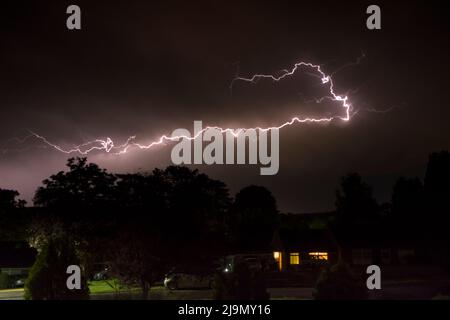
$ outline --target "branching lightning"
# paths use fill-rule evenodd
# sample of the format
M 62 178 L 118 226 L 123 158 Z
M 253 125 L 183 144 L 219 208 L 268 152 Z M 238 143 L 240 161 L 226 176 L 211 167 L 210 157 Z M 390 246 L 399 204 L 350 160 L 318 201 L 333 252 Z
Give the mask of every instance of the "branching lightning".
M 309 117 L 304 118 L 297 116 L 277 126 L 265 127 L 241 128 L 237 129 L 212 126 L 208 126 L 204 128 L 195 135 L 191 136 L 175 136 L 163 135 L 148 144 L 142 144 L 135 141 L 136 136 L 131 136 L 123 143 L 119 145 L 115 145 L 114 141 L 110 138 L 92 140 L 68 149 L 62 147 L 49 141 L 46 137 L 29 130 L 29 135 L 22 139 L 18 140 L 22 143 L 29 139 L 36 138 L 48 146 L 62 153 L 86 155 L 95 151 L 102 151 L 107 153 L 120 154 L 125 154 L 132 148 L 145 149 L 149 149 L 155 146 L 164 144 L 168 142 L 178 141 L 182 139 L 194 140 L 200 136 L 206 131 L 212 129 L 218 130 L 222 133 L 229 133 L 236 137 L 240 134 L 248 130 L 252 130 L 267 131 L 275 129 L 279 129 L 299 123 L 315 123 L 330 122 L 336 120 L 349 121 L 351 117 L 350 112 L 352 108 L 347 95 L 342 96 L 336 93 L 334 84 L 331 76 L 323 72 L 320 65 L 304 62 L 298 62 L 290 69 L 283 70 L 279 76 L 268 74 L 258 74 L 248 77 L 237 76 L 231 81 L 230 89 L 238 82 L 256 83 L 260 80 L 266 79 L 278 82 L 295 74 L 301 68 L 307 68 L 320 78 L 322 85 L 327 86 L 329 95 L 316 101 L 320 102 L 325 99 L 339 103 L 343 110 L 339 115 L 328 117 L 319 118 Z

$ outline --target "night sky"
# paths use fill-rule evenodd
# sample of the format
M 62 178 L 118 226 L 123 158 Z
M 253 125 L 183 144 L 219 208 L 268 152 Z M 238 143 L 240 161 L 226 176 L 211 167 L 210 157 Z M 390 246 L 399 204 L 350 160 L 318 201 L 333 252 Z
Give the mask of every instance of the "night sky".
M 341 175 L 358 171 L 373 188 L 379 202 L 389 200 L 394 181 L 402 175 L 423 177 L 429 152 L 450 148 L 449 67 L 449 26 L 444 5 L 436 1 L 374 1 L 382 10 L 382 29 L 373 31 L 366 29 L 366 7 L 373 2 L 329 1 L 122 1 L 1 1 L 0 13 L 0 187 L 17 189 L 28 202 L 43 179 L 63 168 L 69 156 L 58 152 L 33 139 L 20 143 L 11 138 L 23 138 L 29 129 L 66 148 L 92 139 L 110 137 L 119 143 L 136 134 L 140 142 L 148 142 L 177 128 L 192 129 L 194 120 L 202 120 L 205 124 L 229 127 L 246 127 L 278 124 L 311 111 L 311 98 L 317 98 L 320 79 L 304 73 L 279 84 L 263 81 L 256 84 L 240 84 L 230 89 L 230 84 L 236 74 L 273 73 L 290 67 L 300 60 L 321 64 L 326 72 L 332 74 L 337 93 L 348 94 L 355 113 L 350 122 L 335 121 L 329 124 L 298 124 L 280 131 L 280 170 L 276 176 L 259 176 L 259 166 L 192 166 L 228 183 L 233 193 L 250 184 L 264 185 L 273 192 L 282 211 L 295 212 L 312 212 L 333 209 L 335 191 Z M 123 156 L 93 152 L 88 159 L 114 172 L 148 171 L 169 165 L 171 145 L 146 151 L 134 150 Z M 69 31 L 66 27 L 66 7 L 71 4 L 80 5 L 82 13 L 82 31 Z M 320 116 L 339 110 L 334 104 L 312 109 Z M 358 65 L 349 65 L 363 55 Z

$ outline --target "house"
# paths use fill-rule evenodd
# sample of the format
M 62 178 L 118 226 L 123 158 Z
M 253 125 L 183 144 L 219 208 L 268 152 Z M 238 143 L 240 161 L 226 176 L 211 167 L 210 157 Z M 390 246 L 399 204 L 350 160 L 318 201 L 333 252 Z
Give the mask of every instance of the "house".
M 276 260 L 279 271 L 293 271 L 310 268 L 318 267 L 332 263 L 337 260 L 337 247 L 329 236 L 325 230 L 313 230 L 309 229 L 300 231 L 296 230 L 282 229 L 275 230 L 271 245 L 274 259 Z
M 333 264 L 337 261 L 340 255 L 345 262 L 358 269 L 374 264 L 382 266 L 396 266 L 416 264 L 419 260 L 419 252 L 420 244 L 409 239 L 401 238 L 394 232 L 373 227 L 369 225 L 356 228 L 349 228 L 338 234 L 333 234 L 328 228 L 310 228 L 313 215 L 296 219 L 310 220 L 307 227 L 303 227 L 299 224 L 286 225 L 282 228 L 277 229 L 274 233 L 271 245 L 273 256 L 277 263 L 279 271 L 293 271 Z M 292 217 L 289 222 L 294 222 Z

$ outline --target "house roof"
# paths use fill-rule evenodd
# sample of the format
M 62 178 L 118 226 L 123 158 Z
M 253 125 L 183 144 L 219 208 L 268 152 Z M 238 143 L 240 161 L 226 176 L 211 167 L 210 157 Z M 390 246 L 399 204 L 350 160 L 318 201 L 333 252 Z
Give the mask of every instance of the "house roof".
M 325 230 L 315 230 L 307 229 L 301 230 L 297 229 L 285 230 L 287 229 L 283 229 L 275 231 L 271 246 L 273 250 L 285 251 L 294 250 L 321 251 L 328 251 L 336 249 L 336 247 L 332 240 L 327 234 Z

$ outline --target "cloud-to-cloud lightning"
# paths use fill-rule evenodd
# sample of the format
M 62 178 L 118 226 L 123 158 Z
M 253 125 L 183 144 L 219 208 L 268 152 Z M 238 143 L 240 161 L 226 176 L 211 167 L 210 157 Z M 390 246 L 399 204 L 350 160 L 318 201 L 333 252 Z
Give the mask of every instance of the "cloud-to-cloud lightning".
M 320 65 L 313 64 L 308 62 L 298 62 L 289 70 L 283 70 L 279 76 L 268 74 L 258 74 L 248 77 L 238 76 L 232 80 L 231 87 L 237 82 L 243 82 L 254 83 L 260 80 L 267 79 L 278 82 L 295 74 L 301 68 L 307 68 L 313 71 L 321 79 L 322 85 L 327 86 L 330 95 L 316 101 L 320 102 L 324 99 L 328 99 L 332 101 L 339 102 L 344 112 L 344 116 L 340 115 L 320 118 L 308 117 L 304 118 L 297 116 L 277 126 L 267 127 L 240 128 L 238 129 L 206 126 L 194 136 L 175 136 L 163 135 L 148 144 L 142 144 L 135 141 L 136 137 L 131 135 L 123 144 L 115 145 L 114 141 L 108 137 L 105 139 L 97 139 L 66 149 L 58 145 L 51 142 L 45 137 L 37 133 L 30 131 L 30 134 L 20 141 L 23 142 L 32 138 L 38 139 L 46 145 L 62 153 L 86 155 L 95 151 L 102 151 L 107 153 L 124 154 L 128 152 L 131 148 L 144 149 L 149 149 L 155 146 L 164 144 L 166 142 L 176 141 L 183 139 L 193 140 L 200 136 L 206 131 L 210 129 L 214 129 L 218 130 L 222 133 L 231 133 L 236 137 L 241 133 L 247 130 L 253 130 L 268 131 L 274 129 L 280 129 L 298 123 L 305 123 L 309 122 L 313 123 L 328 122 L 335 120 L 349 121 L 351 105 L 347 96 L 342 96 L 336 93 L 332 77 L 323 72 Z

